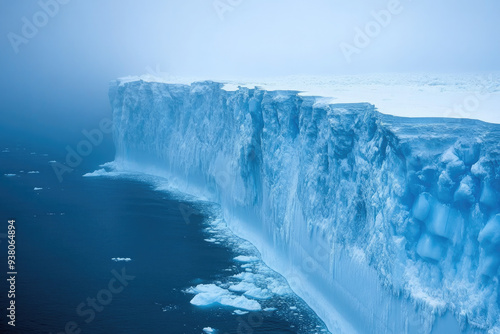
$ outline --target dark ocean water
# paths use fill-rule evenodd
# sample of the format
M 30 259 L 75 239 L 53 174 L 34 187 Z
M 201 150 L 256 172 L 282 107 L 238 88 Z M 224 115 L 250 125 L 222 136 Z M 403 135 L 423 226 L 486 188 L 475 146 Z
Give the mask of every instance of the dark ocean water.
M 197 204 L 182 201 L 167 193 L 156 191 L 149 184 L 130 179 L 84 178 L 83 174 L 97 169 L 99 164 L 113 159 L 113 149 L 109 137 L 105 143 L 82 161 L 73 172 L 65 174 L 60 183 L 49 161 L 64 161 L 66 151 L 43 142 L 29 143 L 3 139 L 0 143 L 0 264 L 1 271 L 0 300 L 1 314 L 0 333 L 203 333 L 203 327 L 212 327 L 223 333 L 319 333 L 324 327 L 311 310 L 297 297 L 281 297 L 272 299 L 277 311 L 235 315 L 232 308 L 219 306 L 197 307 L 190 304 L 192 296 L 184 292 L 186 288 L 201 283 L 211 283 L 243 270 L 236 265 L 233 259 L 237 254 L 228 246 L 206 242 L 207 235 L 204 230 L 208 217 L 200 212 Z M 16 328 L 8 326 L 6 317 L 8 304 L 6 276 L 7 268 L 7 223 L 9 219 L 16 219 Z M 114 262 L 111 258 L 132 258 L 129 262 Z M 297 309 L 290 310 L 288 305 L 296 305 Z

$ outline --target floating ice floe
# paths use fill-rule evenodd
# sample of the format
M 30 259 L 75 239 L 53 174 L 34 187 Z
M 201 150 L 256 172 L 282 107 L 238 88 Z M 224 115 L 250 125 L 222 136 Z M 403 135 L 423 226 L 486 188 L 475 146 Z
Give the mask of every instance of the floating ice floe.
M 268 312 L 272 312 L 277 310 L 276 308 L 270 307 L 268 308 L 264 308 L 263 311 Z
M 176 305 L 165 305 L 167 306 L 163 306 L 162 309 L 163 312 L 167 312 L 170 311 L 175 310 L 179 307 Z
M 34 190 L 35 191 L 43 190 L 43 188 L 37 187 L 35 187 Z
M 195 295 L 190 302 L 190 303 L 197 306 L 208 306 L 216 304 L 233 307 L 239 309 L 250 311 L 257 311 L 261 310 L 261 305 L 257 301 L 248 299 L 244 296 L 237 295 L 232 293 L 228 290 L 220 287 L 214 284 L 200 284 L 185 291 Z
M 251 298 L 255 299 L 264 300 L 268 299 L 272 297 L 272 295 L 268 289 L 256 288 L 258 287 L 251 289 L 244 292 L 244 295 Z
M 123 258 L 117 257 L 119 258 L 112 258 L 111 260 L 115 262 L 129 262 L 133 260 L 130 258 Z
M 204 239 L 206 242 L 213 243 L 217 242 L 217 239 L 213 238 L 207 238 L 209 239 Z
M 241 255 L 234 258 L 234 260 L 238 262 L 254 262 L 260 260 L 257 257 L 253 256 L 247 256 Z
M 240 282 L 240 283 L 233 285 L 229 286 L 229 288 L 227 288 L 231 291 L 238 292 L 245 292 L 256 288 L 256 286 L 252 283 L 244 282 Z
M 120 174 L 121 173 L 110 171 L 105 170 L 107 169 L 102 168 L 97 170 L 96 171 L 84 174 L 83 177 L 110 177 L 119 176 Z

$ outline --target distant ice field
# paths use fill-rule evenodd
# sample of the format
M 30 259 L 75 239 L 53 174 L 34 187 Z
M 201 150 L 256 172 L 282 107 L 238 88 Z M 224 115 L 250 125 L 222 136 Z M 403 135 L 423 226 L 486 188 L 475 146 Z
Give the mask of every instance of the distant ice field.
M 300 91 L 299 95 L 325 97 L 321 102 L 330 103 L 354 103 L 365 102 L 373 104 L 383 114 L 406 117 L 442 117 L 475 119 L 487 122 L 500 124 L 500 72 L 488 73 L 436 74 L 431 73 L 421 74 L 412 73 L 326 76 L 294 76 L 270 78 L 241 78 L 237 79 L 215 78 L 178 77 L 174 76 L 157 77 L 152 75 L 132 76 L 119 79 L 121 83 L 142 80 L 148 82 L 159 82 L 179 84 L 189 84 L 193 82 L 210 80 L 225 83 L 224 89 L 230 91 L 237 90 L 239 86 L 250 88 L 258 87 L 269 91 L 282 90 L 291 90 Z

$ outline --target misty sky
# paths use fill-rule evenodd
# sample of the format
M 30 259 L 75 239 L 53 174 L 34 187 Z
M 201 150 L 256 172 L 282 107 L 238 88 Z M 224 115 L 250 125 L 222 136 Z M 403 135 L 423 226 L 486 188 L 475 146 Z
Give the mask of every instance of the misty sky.
M 96 118 L 110 110 L 107 99 L 108 82 L 114 78 L 131 74 L 143 74 L 152 70 L 180 76 L 233 77 L 277 76 L 299 74 L 318 74 L 431 71 L 435 72 L 500 70 L 500 2 L 493 0 L 448 0 L 442 1 L 420 0 L 383 1 L 353 0 L 123 0 L 59 0 L 59 8 L 49 5 L 57 0 L 17 1 L 0 0 L 1 119 L 3 126 L 21 126 L 22 122 L 48 125 Z M 367 29 L 370 35 L 361 47 L 356 46 L 356 34 Z M 340 46 L 348 44 L 357 48 L 348 62 Z M 35 32 L 25 27 L 26 23 L 40 25 Z M 374 13 L 390 13 L 376 21 Z

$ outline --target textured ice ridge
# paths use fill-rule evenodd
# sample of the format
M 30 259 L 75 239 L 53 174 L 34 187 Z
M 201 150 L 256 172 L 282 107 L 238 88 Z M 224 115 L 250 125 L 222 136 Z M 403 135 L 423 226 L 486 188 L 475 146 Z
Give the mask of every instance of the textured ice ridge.
M 332 332 L 393 333 L 425 333 L 482 332 L 499 333 L 500 201 L 500 126 L 479 121 L 432 118 L 400 118 L 381 114 L 371 104 L 324 104 L 321 98 L 300 96 L 294 91 L 269 91 L 245 88 L 229 91 L 222 89 L 222 83 L 199 82 L 188 85 L 118 80 L 110 84 L 110 99 L 113 107 L 116 165 L 122 168 L 167 176 L 179 189 L 219 203 L 229 226 L 235 232 L 255 244 L 268 264 L 286 277 L 291 287 L 317 312 Z

